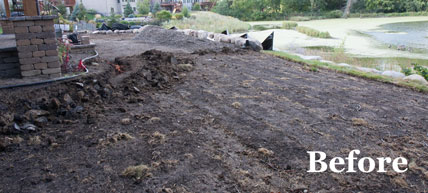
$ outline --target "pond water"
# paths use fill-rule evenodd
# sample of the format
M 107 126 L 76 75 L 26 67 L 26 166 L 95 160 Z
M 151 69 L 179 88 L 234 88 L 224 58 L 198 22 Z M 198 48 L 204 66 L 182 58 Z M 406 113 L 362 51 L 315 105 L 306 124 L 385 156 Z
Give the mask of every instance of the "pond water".
M 428 50 L 428 21 L 421 22 L 406 22 L 386 24 L 382 25 L 376 30 L 371 32 L 366 32 L 373 36 L 377 40 L 381 42 L 386 44 L 390 44 L 396 46 L 403 46 L 422 49 Z

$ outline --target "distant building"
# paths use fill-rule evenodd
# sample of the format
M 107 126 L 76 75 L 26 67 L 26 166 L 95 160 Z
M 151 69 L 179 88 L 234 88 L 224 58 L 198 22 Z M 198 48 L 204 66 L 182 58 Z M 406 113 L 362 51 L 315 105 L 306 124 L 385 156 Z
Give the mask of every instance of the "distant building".
M 103 15 L 109 16 L 111 12 L 122 15 L 124 11 L 124 9 L 128 2 L 129 2 L 131 6 L 135 13 L 137 12 L 137 0 L 82 0 L 83 5 L 88 9 L 93 9 L 97 11 L 99 13 Z

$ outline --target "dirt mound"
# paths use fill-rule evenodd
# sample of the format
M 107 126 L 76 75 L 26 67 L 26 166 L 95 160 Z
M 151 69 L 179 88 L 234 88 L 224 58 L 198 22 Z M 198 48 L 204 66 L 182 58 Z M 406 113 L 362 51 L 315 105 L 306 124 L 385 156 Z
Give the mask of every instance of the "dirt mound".
M 97 109 L 104 108 L 104 104 L 113 103 L 117 104 L 126 103 L 134 103 L 138 101 L 137 95 L 141 92 L 146 91 L 166 90 L 183 79 L 188 71 L 192 70 L 193 62 L 188 59 L 180 59 L 169 53 L 165 53 L 155 50 L 151 50 L 140 55 L 134 56 L 117 58 L 105 72 L 97 75 L 89 76 L 70 82 L 62 83 L 41 88 L 27 88 L 20 90 L 4 90 L 0 91 L 1 98 L 0 101 L 0 136 L 30 133 L 40 129 L 50 124 L 60 124 L 79 121 L 90 124 L 94 122 Z M 3 151 L 7 147 L 3 145 Z
M 143 30 L 133 39 L 138 40 L 148 44 L 161 45 L 175 47 L 179 46 L 186 50 L 190 50 L 198 52 L 203 51 L 216 51 L 214 52 L 220 51 L 225 47 L 238 49 L 232 44 L 228 44 L 216 42 L 211 41 L 207 39 L 200 39 L 180 33 L 174 30 L 169 30 L 156 26 L 145 26 Z

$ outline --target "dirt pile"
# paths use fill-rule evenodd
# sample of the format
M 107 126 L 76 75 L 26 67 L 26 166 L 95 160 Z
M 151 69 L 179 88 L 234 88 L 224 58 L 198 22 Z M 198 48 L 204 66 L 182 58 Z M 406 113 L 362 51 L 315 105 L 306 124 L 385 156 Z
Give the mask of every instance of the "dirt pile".
M 133 40 L 138 40 L 149 44 L 169 46 L 174 47 L 178 46 L 188 50 L 206 51 L 221 51 L 225 47 L 231 48 L 238 49 L 235 45 L 222 43 L 211 41 L 207 39 L 200 39 L 180 33 L 174 30 L 169 30 L 156 26 L 145 26 L 137 36 Z
M 9 137 L 19 134 L 32 133 L 40 131 L 47 126 L 58 124 L 69 124 L 78 122 L 88 124 L 92 124 L 96 122 L 97 114 L 104 109 L 106 104 L 113 103 L 117 104 L 126 103 L 134 103 L 139 101 L 138 93 L 147 91 L 166 90 L 181 80 L 186 77 L 186 73 L 192 69 L 193 63 L 190 59 L 180 59 L 171 54 L 152 50 L 136 56 L 116 58 L 116 59 L 105 72 L 97 75 L 89 76 L 70 82 L 63 83 L 37 89 L 28 88 L 20 90 L 1 90 L 0 111 L 0 151 L 6 150 L 9 144 L 13 144 Z

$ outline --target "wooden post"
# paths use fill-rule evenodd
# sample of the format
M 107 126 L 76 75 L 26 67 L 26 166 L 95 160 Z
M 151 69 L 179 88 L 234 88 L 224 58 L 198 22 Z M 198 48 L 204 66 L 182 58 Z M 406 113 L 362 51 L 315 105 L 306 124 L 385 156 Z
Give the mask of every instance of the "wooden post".
M 37 1 L 33 0 L 23 0 L 24 14 L 26 16 L 36 16 L 38 15 L 37 6 Z
M 4 2 L 6 13 L 6 15 L 9 19 L 11 16 L 10 9 L 8 0 L 4 0 Z

